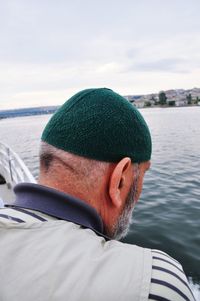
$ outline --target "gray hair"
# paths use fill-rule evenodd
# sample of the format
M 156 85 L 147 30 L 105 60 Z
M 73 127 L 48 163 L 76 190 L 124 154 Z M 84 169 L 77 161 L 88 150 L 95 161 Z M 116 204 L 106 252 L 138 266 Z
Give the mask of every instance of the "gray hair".
M 91 184 L 93 182 L 99 182 L 98 180 L 106 171 L 110 163 L 98 161 L 82 157 L 65 151 L 57 148 L 42 141 L 40 148 L 40 164 L 41 170 L 45 173 L 49 173 L 56 170 L 59 170 L 60 166 L 64 167 L 71 175 L 78 179 L 84 180 Z
M 140 174 L 139 168 L 139 164 L 135 163 L 133 166 L 134 170 L 134 182 L 130 189 L 128 196 L 127 195 L 125 206 L 122 211 L 115 225 L 114 226 L 113 233 L 110 234 L 111 238 L 118 240 L 125 237 L 127 234 L 132 223 L 132 216 L 134 208 L 136 202 L 137 192 L 138 194 L 137 187 L 138 181 Z

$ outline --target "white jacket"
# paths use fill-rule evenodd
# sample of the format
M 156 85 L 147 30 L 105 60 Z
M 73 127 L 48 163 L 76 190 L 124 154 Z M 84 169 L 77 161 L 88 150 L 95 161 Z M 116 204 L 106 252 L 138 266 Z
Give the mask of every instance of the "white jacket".
M 139 301 L 144 301 L 148 300 L 151 272 L 152 259 L 150 250 L 144 249 L 136 246 L 125 244 L 115 241 L 107 241 L 103 238 L 98 236 L 92 231 L 66 221 L 30 222 L 23 223 L 9 222 L 6 220 L 4 224 L 1 220 L 0 229 L 0 300 L 3 301 L 13 300 L 26 301 L 68 300 L 72 301 L 96 301 L 109 300 L 128 301 L 132 300 Z
M 64 194 L 32 184 L 22 184 L 16 189 L 17 197 L 14 205 L 22 207 L 8 207 L 0 209 L 0 301 L 60 301 L 64 300 L 75 301 L 132 301 L 165 300 L 163 298 L 174 301 L 193 300 L 186 278 L 179 263 L 162 251 L 146 249 L 133 245 L 126 244 L 112 240 L 107 241 L 104 237 L 95 233 L 101 231 L 101 221 L 96 212 L 80 201 Z

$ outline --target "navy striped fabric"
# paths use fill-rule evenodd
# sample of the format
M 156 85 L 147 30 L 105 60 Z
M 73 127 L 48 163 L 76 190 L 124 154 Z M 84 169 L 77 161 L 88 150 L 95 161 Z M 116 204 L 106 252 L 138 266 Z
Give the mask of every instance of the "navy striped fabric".
M 25 209 L 21 208 L 20 208 L 14 207 L 16 208 L 11 208 L 17 211 L 25 213 L 41 221 L 45 221 L 47 220 L 37 214 L 29 211 Z M 11 205 L 10 207 L 12 207 Z
M 151 283 L 150 287 L 149 300 L 162 301 L 194 301 L 195 299 L 190 288 L 186 277 L 184 271 L 183 273 L 182 267 L 178 262 L 167 254 L 161 251 L 157 250 L 152 250 L 152 262 L 153 260 L 152 268 L 152 272 Z
M 4 218 L 9 220 L 12 221 L 19 223 L 24 223 L 24 220 L 22 220 L 16 217 L 14 217 L 10 215 L 4 214 L 0 214 L 0 218 Z

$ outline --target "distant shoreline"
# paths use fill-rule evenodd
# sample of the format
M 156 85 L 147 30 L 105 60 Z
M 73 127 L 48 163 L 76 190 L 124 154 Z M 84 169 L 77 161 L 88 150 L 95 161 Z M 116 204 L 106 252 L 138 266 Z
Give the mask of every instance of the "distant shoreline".
M 11 110 L 0 111 L 0 121 L 6 119 L 10 118 L 25 117 L 34 116 L 49 115 L 54 113 L 59 107 L 58 105 L 58 107 L 54 107 L 52 108 L 47 110 L 46 108 L 42 110 L 42 108 L 39 108 L 38 112 L 36 109 L 38 108 L 33 108 L 33 112 L 32 109 L 23 109 Z M 176 109 L 188 107 L 200 107 L 200 105 L 196 104 L 192 104 L 194 105 L 189 105 L 173 106 L 165 105 L 161 106 L 159 105 L 149 106 L 138 108 L 136 109 L 159 109 L 176 108 Z M 29 111 L 27 112 L 26 110 L 27 110 Z
M 2 120 L 14 118 L 23 117 L 27 117 L 36 116 L 49 115 L 54 113 L 41 113 L 39 114 L 33 114 L 19 115 L 5 116 L 1 117 L 3 116 L 0 116 L 0 122 Z
M 192 105 L 188 105 L 174 106 L 167 105 L 161 106 L 157 105 L 155 106 L 147 106 L 139 108 L 136 109 L 148 109 L 159 108 L 157 109 L 161 108 L 163 109 L 170 108 L 176 108 L 176 109 L 188 107 L 200 107 L 200 105 L 196 104 Z
M 17 109 L 5 110 L 1 110 L 0 113 L 0 120 L 2 119 L 20 117 L 32 116 L 43 115 L 52 114 L 60 107 L 58 106 L 51 106 L 49 107 L 45 107 L 27 108 Z

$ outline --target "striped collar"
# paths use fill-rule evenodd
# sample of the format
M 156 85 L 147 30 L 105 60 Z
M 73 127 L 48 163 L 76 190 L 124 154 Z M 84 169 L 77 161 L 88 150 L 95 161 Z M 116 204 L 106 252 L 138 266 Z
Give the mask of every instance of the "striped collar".
M 10 205 L 13 207 L 19 207 L 27 209 L 35 210 L 53 217 L 64 220 L 69 221 L 82 226 L 88 228 L 92 230 L 99 235 L 103 236 L 105 239 L 110 239 L 104 235 L 103 223 L 101 218 L 98 214 L 96 210 L 83 201 L 68 194 L 62 192 L 55 189 L 44 186 L 38 184 L 28 183 L 21 183 L 15 186 L 14 191 L 16 195 L 16 198 L 13 204 Z

